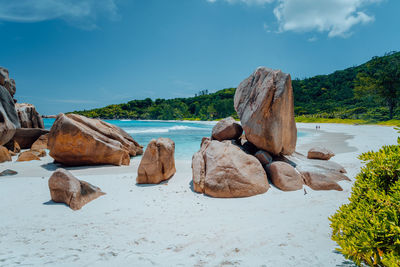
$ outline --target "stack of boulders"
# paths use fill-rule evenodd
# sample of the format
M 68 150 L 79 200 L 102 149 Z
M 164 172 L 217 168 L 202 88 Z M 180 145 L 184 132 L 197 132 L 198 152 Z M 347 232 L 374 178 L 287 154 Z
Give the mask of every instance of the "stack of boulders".
M 192 161 L 193 185 L 195 191 L 215 197 L 245 197 L 263 193 L 267 191 L 269 187 L 268 178 L 274 186 L 284 191 L 292 191 L 302 189 L 305 184 L 315 190 L 342 190 L 337 181 L 350 180 L 342 173 L 346 172 L 343 167 L 336 163 L 326 161 L 333 156 L 332 152 L 322 148 L 316 148 L 309 151 L 308 158 L 296 152 L 297 130 L 294 117 L 294 105 L 293 92 L 290 75 L 278 70 L 261 67 L 239 85 L 235 93 L 234 106 L 240 118 L 241 125 L 232 118 L 227 118 L 218 122 L 213 129 L 211 140 L 207 138 L 203 139 L 200 150 L 194 154 Z
M 1 157 L 0 162 L 11 160 L 11 156 L 17 155 L 21 149 L 31 149 L 32 144 L 44 134 L 49 133 L 44 128 L 43 120 L 32 104 L 16 104 L 17 101 L 13 98 L 16 92 L 16 85 L 14 80 L 9 78 L 9 72 L 7 69 L 0 67 L 0 145 L 5 147 L 8 151 L 10 157 Z M 37 159 L 37 157 L 45 155 L 45 151 L 43 150 L 33 150 L 24 154 L 20 161 L 25 161 L 31 158 Z M 29 154 L 35 154 L 35 157 L 34 157 Z

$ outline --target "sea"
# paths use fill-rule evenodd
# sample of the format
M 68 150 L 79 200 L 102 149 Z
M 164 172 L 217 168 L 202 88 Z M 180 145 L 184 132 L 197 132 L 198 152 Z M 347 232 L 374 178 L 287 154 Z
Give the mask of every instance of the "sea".
M 145 147 L 152 140 L 161 137 L 166 137 L 172 139 L 175 143 L 175 158 L 179 160 L 190 160 L 193 154 L 200 149 L 200 144 L 203 137 L 210 137 L 212 129 L 217 122 L 213 121 L 160 121 L 152 120 L 154 121 L 132 120 L 105 120 L 105 121 L 121 128 L 129 134 L 141 145 Z M 46 119 L 44 121 L 45 128 L 49 130 L 56 119 Z M 305 136 L 304 132 L 298 132 L 298 137 Z

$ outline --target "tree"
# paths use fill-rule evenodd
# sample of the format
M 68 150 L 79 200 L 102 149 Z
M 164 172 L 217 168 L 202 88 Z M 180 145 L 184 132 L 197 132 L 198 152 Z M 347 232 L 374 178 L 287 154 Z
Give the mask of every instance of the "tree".
M 355 82 L 355 93 L 358 98 L 362 98 L 366 95 L 376 95 L 381 97 L 386 103 L 389 109 L 389 116 L 391 120 L 393 117 L 394 111 L 398 104 L 400 95 L 400 58 L 397 54 L 393 53 L 386 54 L 385 57 L 374 57 L 371 61 L 366 64 L 366 70 L 357 74 L 357 78 Z

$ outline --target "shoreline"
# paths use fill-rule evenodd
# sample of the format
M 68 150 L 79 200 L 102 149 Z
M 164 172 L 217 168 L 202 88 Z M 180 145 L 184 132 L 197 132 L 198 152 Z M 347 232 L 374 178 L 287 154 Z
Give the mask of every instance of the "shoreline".
M 321 125 L 321 131 L 315 132 L 315 123 L 297 124 L 298 129 L 308 131 L 310 135 L 298 139 L 298 151 L 303 152 L 313 142 L 332 143 L 336 156 L 332 159 L 345 167 L 352 182 L 339 182 L 344 191 L 314 191 L 306 186 L 307 195 L 302 190 L 291 192 L 283 192 L 272 186 L 267 193 L 248 198 L 228 199 L 217 199 L 195 193 L 191 189 L 191 159 L 176 160 L 177 174 L 166 183 L 158 185 L 136 185 L 135 180 L 140 157 L 133 158 L 129 167 L 104 166 L 78 167 L 68 168 L 76 177 L 100 187 L 107 194 L 89 203 L 77 212 L 64 205 L 51 202 L 47 180 L 56 167 L 49 156 L 39 161 L 16 163 L 12 162 L 0 164 L 1 168 L 17 169 L 19 175 L 0 178 L 0 195 L 6 196 L 0 204 L 0 211 L 3 215 L 0 225 L 0 265 L 30 264 L 34 265 L 55 264 L 59 266 L 84 265 L 97 265 L 102 266 L 135 264 L 142 266 L 179 264 L 205 266 L 235 265 L 268 266 L 337 266 L 350 264 L 341 254 L 335 252 L 336 244 L 330 239 L 331 231 L 328 219 L 340 205 L 347 202 L 355 176 L 363 165 L 357 158 L 360 153 L 378 149 L 383 145 L 396 144 L 398 135 L 394 128 L 368 125 L 362 126 L 331 124 Z

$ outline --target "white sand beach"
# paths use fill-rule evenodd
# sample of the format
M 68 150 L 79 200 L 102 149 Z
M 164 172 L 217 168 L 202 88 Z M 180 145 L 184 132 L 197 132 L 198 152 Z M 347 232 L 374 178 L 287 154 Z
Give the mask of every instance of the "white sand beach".
M 204 266 L 352 266 L 340 253 L 335 252 L 336 244 L 330 238 L 331 231 L 328 218 L 341 204 L 346 203 L 351 191 L 352 182 L 339 182 L 345 191 L 314 191 L 305 186 L 307 194 L 302 190 L 294 192 L 282 192 L 272 186 L 267 193 L 248 198 L 230 199 L 215 199 L 191 191 L 191 159 L 176 161 L 177 174 L 166 183 L 159 185 L 136 185 L 135 181 L 140 157 L 133 159 L 129 167 L 90 167 L 68 168 L 76 177 L 99 187 L 107 194 L 91 202 L 78 211 L 74 211 L 65 205 L 51 202 L 47 179 L 57 167 L 48 155 L 40 161 L 1 163 L 0 168 L 17 170 L 19 175 L 0 177 L 0 266 L 32 265 L 37 266 Z M 352 181 L 363 164 L 356 158 L 360 153 L 378 149 L 383 145 L 396 143 L 398 134 L 392 127 L 343 125 L 339 124 L 321 124 L 321 131 L 315 131 L 315 124 L 300 124 L 296 126 L 309 134 L 298 140 L 297 151 L 304 153 L 315 144 L 322 145 L 334 151 L 336 155 L 332 160 L 344 165 Z

